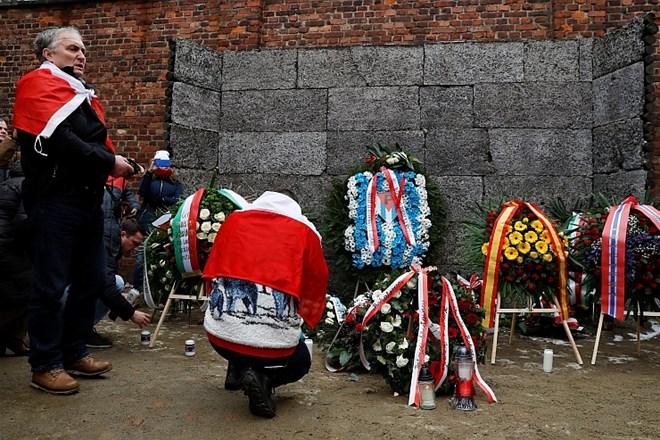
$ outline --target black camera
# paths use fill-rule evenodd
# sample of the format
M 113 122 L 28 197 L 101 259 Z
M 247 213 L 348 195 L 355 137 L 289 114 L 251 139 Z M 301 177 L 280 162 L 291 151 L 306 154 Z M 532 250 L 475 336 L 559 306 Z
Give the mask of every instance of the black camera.
M 131 175 L 135 174 L 139 174 L 142 170 L 142 168 L 134 159 L 130 158 L 126 158 L 127 162 L 133 167 L 133 171 L 131 174 Z

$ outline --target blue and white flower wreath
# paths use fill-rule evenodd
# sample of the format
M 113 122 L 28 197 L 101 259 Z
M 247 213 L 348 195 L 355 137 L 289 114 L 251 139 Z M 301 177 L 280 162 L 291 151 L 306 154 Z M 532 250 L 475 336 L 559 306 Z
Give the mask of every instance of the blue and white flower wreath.
M 375 267 L 388 266 L 395 268 L 403 268 L 415 263 L 420 263 L 430 246 L 429 231 L 431 224 L 425 176 L 411 171 L 383 167 L 375 173 L 367 171 L 355 174 L 348 179 L 346 197 L 348 201 L 349 217 L 352 222 L 344 231 L 344 248 L 351 253 L 353 266 L 359 270 L 367 266 Z

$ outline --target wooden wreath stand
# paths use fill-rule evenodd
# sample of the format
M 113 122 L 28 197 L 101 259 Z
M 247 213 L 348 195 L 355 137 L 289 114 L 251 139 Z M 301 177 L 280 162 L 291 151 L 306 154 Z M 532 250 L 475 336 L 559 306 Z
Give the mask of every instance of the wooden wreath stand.
M 534 308 L 531 297 L 527 296 L 527 308 L 501 308 L 501 297 L 498 291 L 496 302 L 495 319 L 492 350 L 491 355 L 491 364 L 495 365 L 497 347 L 499 332 L 499 320 L 501 314 L 513 314 L 509 339 L 509 344 L 512 344 L 517 316 L 521 313 L 536 314 L 547 314 L 552 312 L 552 309 Z M 582 359 L 573 337 L 565 319 L 562 323 L 577 360 L 578 364 L 583 365 Z M 560 307 L 559 301 L 553 294 L 553 300 L 559 311 Z
M 594 348 L 591 360 L 591 364 L 595 366 L 597 355 L 604 319 L 604 314 L 602 311 L 600 314 L 596 337 Z M 640 333 L 641 325 L 640 320 L 641 308 L 638 301 L 637 306 L 638 313 L 636 323 L 637 347 L 637 356 L 640 357 L 641 355 L 641 344 Z M 660 312 L 645 312 L 643 316 L 652 317 L 660 317 Z
M 175 282 L 173 285 L 165 305 L 163 309 L 159 320 L 150 342 L 149 344 L 149 348 L 154 348 L 162 325 L 167 315 L 173 300 L 196 301 L 206 301 L 208 299 L 205 293 L 204 284 L 202 284 L 197 295 L 187 295 L 175 293 L 178 287 L 178 283 Z

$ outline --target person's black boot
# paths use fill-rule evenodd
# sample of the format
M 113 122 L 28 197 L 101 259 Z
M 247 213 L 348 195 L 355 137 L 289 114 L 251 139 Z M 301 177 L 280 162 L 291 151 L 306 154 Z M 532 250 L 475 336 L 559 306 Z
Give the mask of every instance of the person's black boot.
M 229 361 L 227 369 L 227 373 L 224 385 L 224 389 L 233 391 L 241 389 L 240 376 L 240 369 L 233 363 Z
M 249 400 L 249 409 L 252 414 L 268 418 L 273 418 L 276 414 L 276 408 L 272 398 L 272 390 L 270 378 L 269 378 L 261 372 L 253 369 L 247 368 L 242 374 L 240 378 L 240 382 L 243 389 Z

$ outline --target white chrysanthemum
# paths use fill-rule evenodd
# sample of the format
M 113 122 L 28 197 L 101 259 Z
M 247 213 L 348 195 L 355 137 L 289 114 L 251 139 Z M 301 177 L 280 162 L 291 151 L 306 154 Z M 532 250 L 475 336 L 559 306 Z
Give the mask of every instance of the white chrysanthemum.
M 373 350 L 377 352 L 378 352 L 382 351 L 382 347 L 380 339 L 378 339 L 372 346 Z
M 160 260 L 159 262 L 159 266 L 161 267 L 165 267 L 166 263 L 166 261 L 164 260 Z
M 396 315 L 394 319 L 394 320 L 391 325 L 394 327 L 400 327 L 402 322 L 402 319 L 400 315 Z
M 401 349 L 407 349 L 409 345 L 409 343 L 408 339 L 404 338 L 400 344 L 399 342 L 398 348 Z
M 386 304 L 383 304 L 380 310 L 380 312 L 384 314 L 388 314 L 389 313 L 391 309 L 391 305 L 388 303 L 384 303 Z
M 202 209 L 201 209 L 199 213 L 199 217 L 201 220 L 205 220 L 209 218 L 210 214 L 210 212 L 208 209 L 204 208 Z
M 211 243 L 213 243 L 214 242 L 217 235 L 217 233 L 213 232 L 214 233 L 209 233 L 207 237 L 207 241 Z
M 333 319 L 335 318 L 335 314 L 333 312 L 329 311 L 327 313 L 327 317 Z
M 198 234 L 196 235 L 198 239 L 202 240 L 207 239 L 207 234 L 203 232 L 198 232 L 200 233 L 196 233 Z
M 409 362 L 409 360 L 401 355 L 396 358 L 396 366 L 400 368 L 402 368 L 406 366 Z
M 392 332 L 394 329 L 393 325 L 391 323 L 384 321 L 380 323 L 380 328 L 383 332 L 388 333 Z
M 221 226 L 220 223 L 212 223 L 212 225 L 211 226 L 213 231 L 218 232 Z
M 329 325 L 333 325 L 334 324 L 334 320 L 329 318 L 326 318 L 325 321 L 325 323 Z
M 332 302 L 328 301 L 326 304 L 326 308 L 330 310 L 334 309 L 334 306 Z
M 225 220 L 226 216 L 223 212 L 219 212 L 214 215 L 214 219 L 218 221 L 218 222 L 222 222 Z
M 407 288 L 412 290 L 417 288 L 417 279 L 418 278 L 414 277 L 407 282 L 406 286 Z
M 387 353 L 392 355 L 396 346 L 396 343 L 392 341 L 387 344 L 385 348 Z
M 374 303 L 378 302 L 380 300 L 385 296 L 383 291 L 379 289 L 375 290 L 370 294 Z
M 207 233 L 211 231 L 212 227 L 211 222 L 210 222 L 207 221 L 202 223 L 200 228 L 202 232 Z

